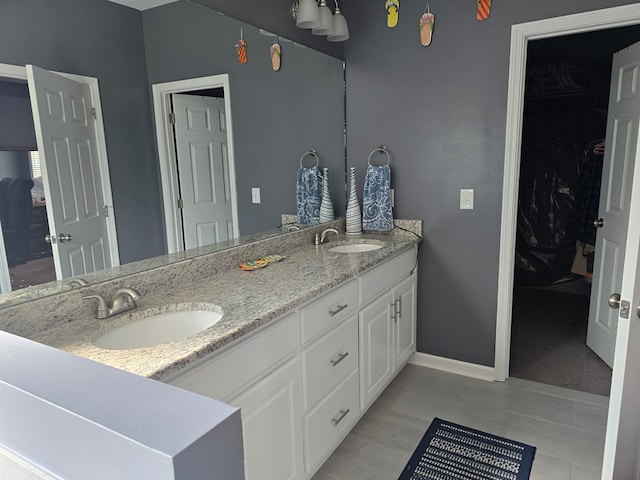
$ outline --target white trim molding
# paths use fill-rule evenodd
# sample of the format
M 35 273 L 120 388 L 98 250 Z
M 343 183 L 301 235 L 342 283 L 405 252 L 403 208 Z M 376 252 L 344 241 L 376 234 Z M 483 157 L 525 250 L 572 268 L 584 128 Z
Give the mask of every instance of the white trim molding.
M 465 362 L 418 352 L 415 352 L 409 360 L 408 363 L 415 365 L 443 371 L 450 373 L 461 375 L 483 380 L 490 381 L 494 381 L 494 368 Z
M 499 263 L 496 329 L 495 369 L 495 380 L 502 381 L 508 379 L 511 335 L 511 324 L 514 278 L 515 234 L 517 222 L 518 187 L 523 115 L 524 87 L 528 41 L 538 39 L 640 24 L 640 5 L 634 4 L 548 19 L 512 26 L 506 123 L 504 168 Z

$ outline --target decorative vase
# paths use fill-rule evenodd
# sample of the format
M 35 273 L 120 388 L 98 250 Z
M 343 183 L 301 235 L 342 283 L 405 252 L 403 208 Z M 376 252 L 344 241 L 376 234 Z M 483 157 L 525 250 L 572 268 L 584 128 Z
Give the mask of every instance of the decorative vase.
M 356 187 L 355 168 L 350 166 L 350 191 L 346 213 L 346 234 L 349 236 L 356 236 L 362 234 L 362 215 L 357 195 Z
M 322 191 L 321 201 L 320 208 L 320 214 L 319 219 L 320 223 L 324 223 L 332 221 L 335 219 L 333 206 L 331 200 L 329 190 L 329 175 L 328 168 L 323 168 Z

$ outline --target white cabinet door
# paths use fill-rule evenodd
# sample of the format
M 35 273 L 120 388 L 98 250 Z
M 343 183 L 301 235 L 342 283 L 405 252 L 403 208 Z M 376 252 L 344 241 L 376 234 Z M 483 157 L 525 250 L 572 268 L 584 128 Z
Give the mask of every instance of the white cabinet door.
M 361 377 L 360 381 L 361 401 L 361 407 L 364 411 L 383 389 L 391 378 L 393 373 L 393 326 L 390 314 L 392 304 L 394 300 L 392 292 L 388 291 L 359 312 L 360 356 Z
M 394 371 L 398 371 L 415 351 L 416 341 L 416 286 L 417 288 L 416 272 L 393 288 L 394 304 L 394 325 L 395 329 L 394 342 Z
M 294 358 L 228 403 L 241 408 L 245 464 L 245 480 L 291 480 L 304 478 L 302 446 L 302 422 L 300 369 L 298 359 Z

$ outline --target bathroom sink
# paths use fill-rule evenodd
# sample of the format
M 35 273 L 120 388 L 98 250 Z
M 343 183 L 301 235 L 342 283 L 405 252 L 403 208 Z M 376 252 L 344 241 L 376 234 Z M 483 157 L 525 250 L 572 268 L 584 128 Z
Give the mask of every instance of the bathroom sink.
M 371 251 L 381 249 L 382 245 L 367 243 L 350 243 L 329 248 L 328 251 L 334 253 L 358 253 Z
M 221 311 L 189 310 L 154 314 L 114 329 L 104 334 L 92 343 L 96 346 L 104 349 L 117 350 L 150 347 L 179 340 L 196 334 L 214 325 L 222 319 L 223 315 Z

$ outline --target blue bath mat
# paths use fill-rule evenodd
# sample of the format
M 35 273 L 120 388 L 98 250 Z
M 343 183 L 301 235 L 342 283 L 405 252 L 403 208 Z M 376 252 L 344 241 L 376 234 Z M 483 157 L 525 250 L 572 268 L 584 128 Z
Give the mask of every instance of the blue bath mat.
M 435 418 L 426 432 L 398 480 L 528 480 L 530 475 L 536 448 L 525 444 Z

